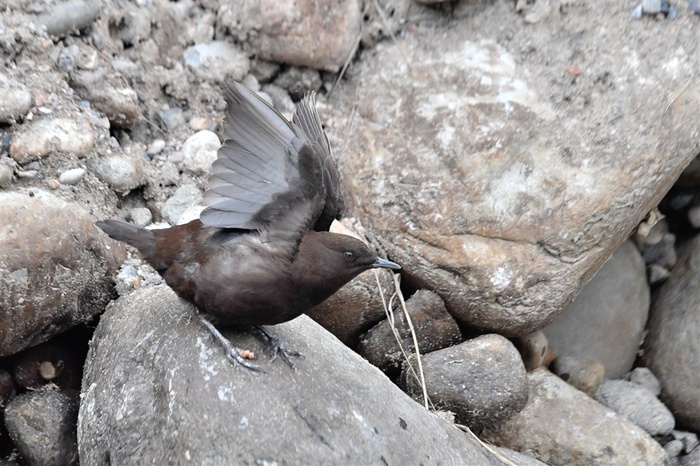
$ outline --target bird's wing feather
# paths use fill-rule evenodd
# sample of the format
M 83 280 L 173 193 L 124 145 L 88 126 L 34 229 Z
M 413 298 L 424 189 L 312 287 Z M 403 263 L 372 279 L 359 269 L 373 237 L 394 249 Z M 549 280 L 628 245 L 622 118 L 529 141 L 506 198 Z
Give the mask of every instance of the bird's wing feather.
M 332 222 L 343 211 L 343 204 L 339 189 L 339 179 L 335 162 L 332 156 L 329 142 L 323 129 L 317 112 L 314 93 L 308 93 L 299 104 L 293 118 L 293 123 L 301 129 L 320 165 L 323 187 L 324 207 L 313 227 L 316 231 L 328 231 Z
M 305 230 L 331 223 L 323 218 L 336 213 L 326 213 L 327 198 L 332 204 L 332 210 L 337 207 L 337 173 L 330 152 L 330 148 L 316 111 L 313 93 L 308 95 L 300 103 L 291 123 L 256 94 L 236 82 L 224 89 L 228 107 L 224 131 L 225 140 L 212 166 L 208 191 L 203 195 L 207 207 L 199 217 L 205 226 L 266 231 L 268 239 L 298 242 Z

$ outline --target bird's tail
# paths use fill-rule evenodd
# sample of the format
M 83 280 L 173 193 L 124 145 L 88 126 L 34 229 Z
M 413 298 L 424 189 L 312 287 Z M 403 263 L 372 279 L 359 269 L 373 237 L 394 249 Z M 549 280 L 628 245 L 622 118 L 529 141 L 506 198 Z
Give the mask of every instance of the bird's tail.
M 156 238 L 152 231 L 146 229 L 138 226 L 121 221 L 115 220 L 104 220 L 96 222 L 96 225 L 112 238 L 126 243 L 138 249 L 142 256 L 146 258 L 150 257 L 155 250 L 156 244 Z

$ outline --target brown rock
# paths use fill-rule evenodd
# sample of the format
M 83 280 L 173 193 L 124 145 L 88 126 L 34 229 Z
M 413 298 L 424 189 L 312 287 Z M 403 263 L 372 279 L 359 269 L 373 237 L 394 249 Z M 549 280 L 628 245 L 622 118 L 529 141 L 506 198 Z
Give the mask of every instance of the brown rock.
M 605 378 L 605 368 L 601 362 L 593 359 L 583 360 L 569 356 L 560 356 L 554 360 L 551 368 L 552 372 L 574 387 L 593 397 L 596 391 Z
M 262 2 L 258 0 L 246 0 L 238 2 L 226 3 L 219 8 L 218 20 L 221 25 L 228 28 L 238 43 L 244 44 L 249 53 L 262 59 L 335 72 L 339 70 L 351 55 L 359 36 L 362 19 L 360 0 L 345 0 L 334 2 L 301 2 L 290 0 L 271 2 Z
M 386 316 L 374 271 L 368 271 L 361 274 L 324 302 L 307 312 L 310 317 L 333 334 L 345 344 L 352 348 L 356 348 L 362 334 L 380 321 Z M 393 293 L 394 287 L 390 273 L 376 273 L 387 301 Z
M 454 319 L 449 315 L 441 298 L 435 293 L 425 290 L 419 290 L 406 301 L 406 307 L 416 333 L 418 344 L 421 354 L 425 354 L 455 344 L 461 340 L 462 334 Z M 363 337 L 357 351 L 370 362 L 384 371 L 390 369 L 400 369 L 404 357 L 398 345 L 390 321 L 386 319 L 368 331 Z M 394 311 L 394 326 L 402 342 L 402 346 L 408 355 L 415 352 L 411 333 L 402 310 L 398 307 Z
M 125 85 L 125 80 L 118 72 L 111 70 L 104 64 L 93 70 L 80 70 L 71 74 L 70 86 L 83 98 L 87 100 L 98 110 L 105 114 L 113 126 L 129 128 L 136 124 L 140 119 L 141 115 L 136 92 L 131 88 Z
M 513 342 L 520 353 L 527 371 L 531 371 L 538 367 L 546 366 L 547 358 L 549 347 L 548 341 L 543 332 L 539 331 L 524 336 L 515 338 Z
M 124 246 L 110 240 L 99 232 L 88 214 L 79 208 L 43 191 L 35 190 L 22 192 L 0 192 L 0 217 L 4 220 L 0 225 L 0 356 L 8 355 L 42 342 L 80 322 L 86 321 L 102 311 L 112 296 L 113 288 L 112 276 L 126 256 Z
M 77 404 L 62 393 L 54 391 L 31 391 L 14 398 L 8 405 L 5 412 L 5 422 L 9 432 L 24 460 L 30 465 L 60 466 L 74 464 L 78 458 L 78 453 L 76 437 Z

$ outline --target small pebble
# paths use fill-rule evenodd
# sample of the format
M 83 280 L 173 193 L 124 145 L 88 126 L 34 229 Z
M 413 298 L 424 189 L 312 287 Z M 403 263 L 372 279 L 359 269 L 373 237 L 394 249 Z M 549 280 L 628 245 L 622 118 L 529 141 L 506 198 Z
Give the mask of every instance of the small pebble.
M 664 449 L 670 458 L 673 458 L 678 456 L 682 453 L 684 446 L 682 441 L 678 440 L 672 440 L 663 445 Z
M 105 182 L 116 191 L 122 193 L 128 192 L 140 185 L 143 181 L 144 171 L 142 161 L 138 158 L 129 156 L 125 154 L 116 154 L 112 153 L 101 157 L 97 157 L 89 161 L 91 171 L 95 173 L 99 179 Z
M 184 120 L 183 113 L 182 109 L 178 108 L 173 108 L 158 112 L 159 117 L 169 132 L 173 132 L 178 128 L 184 125 Z
M 209 123 L 208 119 L 201 117 L 192 117 L 189 122 L 189 127 L 194 131 L 200 131 L 206 129 L 208 129 L 209 125 Z
M 17 175 L 19 178 L 30 179 L 36 178 L 37 174 L 38 176 L 38 171 L 36 170 L 26 170 L 24 171 L 19 171 L 18 170 Z
M 83 177 L 86 171 L 82 168 L 77 168 L 69 170 L 62 173 L 59 178 L 59 183 L 66 185 L 76 185 Z
M 211 165 L 216 159 L 217 155 L 217 151 L 221 145 L 218 136 L 213 132 L 206 130 L 202 130 L 189 137 L 183 145 L 182 150 L 183 157 L 182 166 L 187 170 L 194 174 L 199 175 L 207 174 L 209 172 Z
M 72 154 L 80 158 L 85 157 L 92 149 L 96 140 L 96 136 L 92 127 L 85 121 L 77 119 L 62 118 L 54 119 L 40 119 L 22 129 L 13 139 L 10 148 L 10 154 L 13 159 L 21 164 L 29 162 L 58 151 Z
M 688 210 L 687 216 L 689 221 L 693 227 L 694 228 L 700 228 L 700 206 L 694 206 Z
M 246 53 L 230 42 L 222 41 L 214 41 L 207 43 L 201 43 L 187 48 L 183 54 L 184 62 L 198 77 L 219 82 L 224 82 L 228 80 L 240 81 L 248 72 L 250 67 L 250 62 Z
M 4 163 L 0 163 L 0 188 L 6 188 L 10 186 L 12 182 L 12 177 L 13 171 L 11 167 Z
M 593 359 L 583 360 L 570 356 L 560 356 L 555 359 L 550 370 L 569 384 L 592 397 L 604 379 L 605 373 L 605 367 L 600 361 Z
M 16 119 L 23 117 L 28 113 L 32 105 L 32 96 L 27 87 L 20 82 L 12 80 L 4 74 L 0 73 L 0 123 L 14 123 Z
M 172 225 L 175 225 L 187 208 L 194 204 L 198 201 L 202 199 L 202 194 L 196 186 L 192 185 L 185 185 L 178 188 L 173 195 L 165 203 L 161 211 L 163 218 Z
M 684 445 L 684 453 L 687 454 L 696 449 L 700 445 L 700 441 L 698 439 L 698 435 L 692 432 L 681 431 L 677 430 L 672 430 L 671 435 L 677 440 L 681 440 Z
M 138 226 L 144 227 L 148 225 L 152 222 L 152 214 L 149 208 L 143 207 L 136 207 L 131 210 L 130 214 L 131 222 Z
M 658 397 L 661 392 L 661 384 L 651 370 L 645 367 L 637 367 L 630 372 L 627 377 L 629 381 L 635 383 L 648 390 Z
M 647 272 L 648 280 L 650 284 L 655 285 L 665 281 L 669 278 L 670 272 L 667 268 L 661 265 L 657 264 L 652 264 L 648 267 Z
M 643 429 L 652 436 L 664 436 L 669 434 L 675 426 L 675 419 L 669 410 L 652 392 L 634 383 L 623 380 L 605 380 L 600 386 L 594 396 L 595 400 L 627 418 L 632 422 Z
M 52 178 L 52 179 L 47 180 L 47 186 L 52 190 L 56 190 L 60 188 L 61 184 L 58 180 Z
M 166 142 L 162 139 L 155 139 L 155 140 L 151 142 L 146 151 L 149 156 L 153 156 L 159 154 L 165 148 L 166 144 Z

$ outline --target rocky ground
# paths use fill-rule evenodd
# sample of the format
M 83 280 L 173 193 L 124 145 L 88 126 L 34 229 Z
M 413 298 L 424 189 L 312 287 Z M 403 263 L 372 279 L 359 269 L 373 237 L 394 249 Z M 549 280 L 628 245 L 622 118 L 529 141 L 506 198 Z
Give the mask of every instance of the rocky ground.
M 698 290 L 700 107 L 700 16 L 695 2 L 538 0 L 437 2 L 344 0 L 339 2 L 8 0 L 0 4 L 0 398 L 5 422 L 0 425 L 0 454 L 6 464 L 166 464 L 187 461 L 196 464 L 667 464 L 700 465 L 700 294 Z M 307 316 L 270 329 L 302 355 L 291 368 L 278 358 L 270 362 L 260 341 L 247 333 L 230 329 L 226 336 L 255 352 L 263 374 L 233 367 L 191 312 L 132 251 L 109 239 L 93 225 L 97 219 L 120 218 L 143 226 L 175 224 L 197 216 L 209 166 L 216 155 L 224 110 L 221 83 L 240 80 L 289 116 L 305 91 L 318 91 L 319 111 L 339 165 L 348 212 L 339 229 L 353 229 L 403 267 L 398 296 L 391 275 L 365 273 Z

